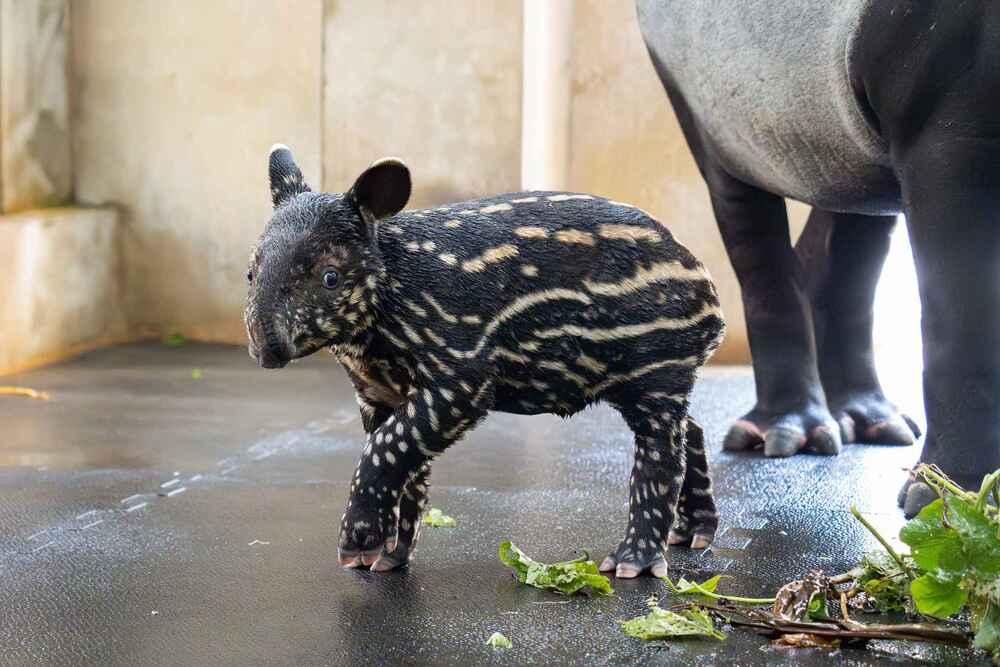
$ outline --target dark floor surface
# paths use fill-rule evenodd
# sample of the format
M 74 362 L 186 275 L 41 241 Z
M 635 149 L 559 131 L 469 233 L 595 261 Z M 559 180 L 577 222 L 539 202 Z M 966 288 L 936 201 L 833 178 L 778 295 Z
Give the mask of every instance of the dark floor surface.
M 192 665 L 257 664 L 732 664 L 920 663 L 960 665 L 982 657 L 951 649 L 877 642 L 865 649 L 777 651 L 753 634 L 734 630 L 726 641 L 643 642 L 623 636 L 615 621 L 644 613 L 644 598 L 663 587 L 655 579 L 616 582 L 613 598 L 565 599 L 515 584 L 495 555 L 498 543 L 509 538 L 539 560 L 561 560 L 587 548 L 599 559 L 621 536 L 626 522 L 626 482 L 631 465 L 631 436 L 617 414 L 603 406 L 568 420 L 495 414 L 435 464 L 431 503 L 459 520 L 456 529 L 424 529 L 415 562 L 407 571 L 378 575 L 341 568 L 336 561 L 336 529 L 363 434 L 350 385 L 332 360 L 321 354 L 281 371 L 259 371 L 241 348 L 144 344 L 112 348 L 2 381 L 50 391 L 52 401 L 0 398 L 0 661 L 12 664 Z M 875 543 L 847 511 L 853 502 L 880 528 L 894 535 L 903 521 L 894 504 L 903 466 L 913 462 L 917 449 L 849 446 L 838 459 L 804 456 L 779 461 L 718 451 L 726 425 L 752 403 L 753 383 L 748 369 L 708 369 L 696 389 L 693 413 L 705 426 L 724 526 L 714 547 L 700 552 L 672 549 L 672 575 L 731 574 L 727 590 L 759 596 L 813 568 L 840 573 Z M 494 652 L 483 643 L 494 630 L 512 639 L 514 649 Z

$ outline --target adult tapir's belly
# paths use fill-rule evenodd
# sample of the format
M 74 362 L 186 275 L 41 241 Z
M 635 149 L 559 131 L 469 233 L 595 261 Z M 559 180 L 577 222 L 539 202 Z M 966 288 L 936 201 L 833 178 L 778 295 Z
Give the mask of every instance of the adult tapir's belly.
M 869 0 L 637 0 L 638 16 L 646 43 L 667 72 L 673 94 L 682 96 L 723 167 L 736 177 L 767 190 L 830 210 L 885 214 L 899 210 L 899 186 L 892 172 L 887 145 L 866 120 L 850 83 L 851 66 Z

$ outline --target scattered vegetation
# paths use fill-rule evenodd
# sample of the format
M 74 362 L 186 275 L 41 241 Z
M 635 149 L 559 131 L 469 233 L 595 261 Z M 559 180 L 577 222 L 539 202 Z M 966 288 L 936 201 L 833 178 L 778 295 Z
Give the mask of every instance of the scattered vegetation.
M 629 636 L 647 640 L 697 636 L 711 637 L 720 640 L 725 639 L 725 635 L 716 629 L 709 613 L 704 609 L 694 606 L 677 612 L 661 608 L 655 595 L 646 600 L 650 610 L 648 614 L 625 621 L 619 621 L 625 634 Z
M 429 508 L 424 514 L 422 518 L 422 524 L 434 527 L 453 527 L 456 525 L 456 521 L 453 517 L 445 515 L 439 508 Z
M 486 640 L 486 645 L 493 647 L 494 649 L 501 648 L 510 648 L 513 646 L 512 641 L 500 632 L 495 632 Z
M 722 638 L 711 617 L 735 627 L 744 627 L 769 637 L 776 646 L 833 648 L 842 644 L 862 644 L 872 639 L 936 642 L 967 646 L 989 651 L 995 664 L 1000 662 L 1000 470 L 985 478 L 978 492 L 963 490 L 934 466 L 920 465 L 914 472 L 915 478 L 930 485 L 940 496 L 903 527 L 899 539 L 910 548 L 911 554 L 901 554 L 853 507 L 852 512 L 885 548 L 868 554 L 851 571 L 830 578 L 817 570 L 782 587 L 773 598 L 749 598 L 717 593 L 720 575 L 701 582 L 664 580 L 672 594 L 693 598 L 666 611 L 650 600 L 651 613 L 621 624 L 626 634 L 648 640 L 697 635 Z M 851 608 L 858 612 L 904 612 L 917 622 L 897 623 L 863 623 L 851 617 Z M 963 628 L 963 619 L 969 618 L 968 630 Z M 944 622 L 961 613 L 961 619 Z
M 507 566 L 513 569 L 515 576 L 520 583 L 567 595 L 578 593 L 585 595 L 609 595 L 613 592 L 609 578 L 599 573 L 596 563 L 586 554 L 574 560 L 548 564 L 541 563 L 530 558 L 508 540 L 499 546 L 499 559 Z

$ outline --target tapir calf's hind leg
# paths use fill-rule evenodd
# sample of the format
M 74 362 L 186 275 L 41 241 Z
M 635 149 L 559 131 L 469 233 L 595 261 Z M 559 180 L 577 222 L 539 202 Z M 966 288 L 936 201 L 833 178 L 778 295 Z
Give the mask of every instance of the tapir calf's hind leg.
M 651 374 L 625 388 L 609 400 L 619 411 L 635 435 L 635 446 L 633 468 L 629 480 L 629 516 L 625 535 L 619 545 L 599 566 L 602 571 L 615 571 L 616 577 L 631 578 L 647 571 L 656 576 L 665 576 L 667 572 L 666 550 L 677 513 L 678 499 L 685 481 L 687 458 L 685 443 L 688 395 L 693 381 L 693 369 L 671 369 L 662 373 Z

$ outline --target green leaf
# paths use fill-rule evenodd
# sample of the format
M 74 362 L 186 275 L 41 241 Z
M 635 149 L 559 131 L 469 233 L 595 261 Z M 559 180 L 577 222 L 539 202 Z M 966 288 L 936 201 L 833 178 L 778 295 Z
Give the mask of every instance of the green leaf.
M 921 613 L 943 619 L 951 616 L 959 611 L 965 603 L 968 596 L 968 592 L 960 588 L 956 581 L 941 581 L 928 573 L 919 577 L 912 582 L 910 587 L 912 596 L 917 609 Z
M 423 516 L 422 521 L 423 524 L 435 527 L 453 527 L 456 525 L 456 521 L 453 517 L 445 515 L 439 508 L 429 508 Z
M 629 636 L 647 640 L 697 636 L 713 637 L 720 640 L 725 639 L 725 635 L 716 629 L 710 616 L 704 609 L 696 607 L 684 610 L 678 613 L 660 608 L 655 597 L 651 597 L 648 602 L 650 609 L 648 615 L 636 617 L 627 621 L 619 621 L 624 633 Z
M 689 581 L 682 577 L 675 583 L 666 578 L 664 579 L 671 591 L 677 594 L 703 594 L 715 593 L 719 583 L 724 575 L 716 575 L 701 583 Z
M 594 594 L 612 594 L 610 580 L 599 573 L 597 565 L 585 555 L 574 560 L 548 564 L 541 563 L 530 558 L 510 542 L 506 541 L 499 546 L 499 559 L 507 566 L 514 570 L 519 582 L 538 588 L 568 595 L 578 593 L 589 595 Z
M 812 621 L 829 619 L 828 604 L 826 597 L 825 592 L 817 592 L 811 597 L 807 606 L 806 614 L 806 618 Z
M 976 625 L 976 631 L 974 641 L 974 646 L 980 649 L 991 651 L 995 662 L 1000 662 L 1000 606 L 994 603 L 990 603 L 985 612 Z
M 984 575 L 989 576 L 1000 573 L 1000 540 L 997 536 L 997 527 L 973 503 L 955 498 L 948 498 L 945 503 L 947 523 L 960 538 L 965 559 L 970 565 Z
M 198 380 L 202 378 L 202 369 L 198 368 L 194 368 L 191 372 L 191 378 L 194 380 Z
M 695 595 L 702 599 L 726 600 L 743 604 L 756 605 L 773 604 L 774 598 L 752 598 L 715 593 L 719 583 L 724 578 L 731 578 L 721 575 L 716 575 L 701 583 L 689 581 L 682 577 L 675 583 L 667 577 L 661 577 L 671 592 L 681 595 Z
M 856 579 L 858 585 L 865 593 L 871 603 L 881 612 L 906 611 L 909 594 L 909 580 L 897 562 L 887 552 L 879 550 L 870 552 L 863 557 Z M 902 558 L 912 570 L 913 565 L 912 558 L 904 554 Z
M 962 541 L 958 533 L 944 523 L 944 501 L 939 498 L 922 509 L 916 517 L 908 522 L 900 531 L 900 539 L 910 546 L 914 562 L 923 570 L 942 575 L 942 578 L 960 578 L 965 569 L 965 560 L 962 548 Z
M 175 332 L 164 337 L 162 342 L 165 346 L 172 347 L 178 347 L 184 345 L 187 341 L 183 334 Z
M 499 648 L 511 648 L 513 645 L 509 639 L 500 632 L 495 632 L 486 640 L 486 645 L 493 647 L 494 649 Z

